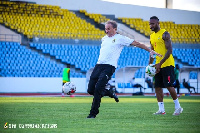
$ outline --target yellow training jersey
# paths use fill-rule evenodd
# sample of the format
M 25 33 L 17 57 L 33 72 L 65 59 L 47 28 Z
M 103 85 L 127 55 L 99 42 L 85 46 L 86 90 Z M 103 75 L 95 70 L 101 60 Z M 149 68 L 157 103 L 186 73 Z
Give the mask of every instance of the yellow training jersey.
M 164 57 L 167 51 L 167 49 L 166 49 L 164 40 L 162 38 L 163 33 L 167 30 L 164 29 L 160 29 L 156 34 L 155 32 L 150 35 L 150 40 L 151 44 L 153 47 L 155 52 L 159 53 L 159 54 L 163 55 L 162 57 L 156 56 L 156 64 L 160 62 Z M 169 66 L 174 66 L 174 59 L 172 55 L 172 53 L 167 60 L 161 65 L 161 68 Z

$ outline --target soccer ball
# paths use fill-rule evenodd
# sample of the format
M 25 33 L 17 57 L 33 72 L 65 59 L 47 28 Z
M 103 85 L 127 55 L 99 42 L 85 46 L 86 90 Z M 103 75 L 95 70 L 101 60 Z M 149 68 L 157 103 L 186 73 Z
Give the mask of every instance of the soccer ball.
M 154 77 L 156 73 L 156 69 L 154 65 L 155 64 L 149 64 L 146 68 L 146 72 L 150 77 Z
M 67 94 L 67 95 L 71 95 L 71 94 L 75 93 L 76 89 L 76 87 L 74 83 L 70 82 L 66 82 L 63 86 L 62 88 L 63 92 Z

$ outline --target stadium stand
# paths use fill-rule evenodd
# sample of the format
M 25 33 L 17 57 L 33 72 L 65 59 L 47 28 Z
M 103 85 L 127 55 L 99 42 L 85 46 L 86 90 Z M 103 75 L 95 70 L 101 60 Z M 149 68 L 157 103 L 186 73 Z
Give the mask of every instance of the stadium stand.
M 81 70 L 85 72 L 95 65 L 98 58 L 99 51 L 100 47 L 99 46 L 85 45 L 79 45 L 55 44 L 42 44 L 30 43 L 30 46 L 39 50 L 46 54 L 50 54 L 50 56 L 54 56 L 56 59 L 60 59 L 63 63 L 68 63 L 72 65 L 75 65 L 76 68 L 80 68 Z
M 189 79 L 197 79 L 197 72 L 195 72 L 191 71 L 189 77 Z
M 76 68 L 78 68 L 82 69 L 80 70 L 85 72 L 94 67 L 97 61 L 99 53 L 100 47 L 101 46 L 88 45 L 84 45 L 56 44 L 44 44 L 30 43 L 30 46 L 39 50 L 46 54 L 50 54 L 50 56 L 54 56 L 56 59 L 60 59 L 63 63 L 68 63 L 72 65 L 75 65 Z M 149 53 L 147 51 L 137 48 L 133 47 L 127 48 L 129 47 L 125 47 L 122 52 L 119 59 L 118 65 L 118 69 L 121 68 L 128 66 L 143 66 L 143 67 L 147 66 L 148 61 L 149 57 Z M 144 68 L 137 73 L 136 77 L 142 77 L 144 74 Z M 141 61 L 139 57 L 144 58 Z M 126 59 L 128 60 L 123 60 Z
M 5 26 L 26 36 L 30 39 L 35 37 L 58 40 L 63 39 L 68 39 L 75 40 L 73 39 L 88 40 L 100 40 L 105 35 L 104 31 L 97 28 L 93 25 L 82 19 L 72 12 L 66 9 L 62 9 L 58 6 L 36 4 L 32 3 L 23 3 L 4 1 L 0 1 L 0 10 L 3 14 L 0 14 L 0 23 Z M 18 43 L 14 42 L 0 42 L 1 52 L 2 55 L 1 60 L 1 76 L 27 77 L 62 77 L 62 70 L 65 65 L 58 64 L 31 50 L 24 46 L 22 46 Z M 47 54 L 51 57 L 55 57 L 55 59 L 60 60 L 64 64 L 68 64 L 72 65 L 76 68 L 81 70 L 80 74 L 72 70 L 71 73 L 71 77 L 85 77 L 85 73 L 96 64 L 98 57 L 100 46 L 96 45 L 70 44 L 59 44 L 59 40 L 56 44 L 52 43 L 38 42 L 39 43 L 34 42 L 30 43 L 30 47 L 42 52 L 44 55 Z M 165 27 L 170 32 L 173 43 L 185 43 L 189 44 L 200 43 L 199 37 L 200 25 L 180 24 L 176 24 L 170 21 L 165 22 L 160 22 L 161 27 Z M 125 47 L 121 53 L 118 65 L 118 69 L 128 66 L 147 66 L 148 61 L 149 59 L 148 52 L 138 48 L 129 48 Z M 200 66 L 200 49 L 184 49 L 174 48 L 173 53 L 175 58 L 188 65 L 198 67 Z M 148 37 L 151 33 L 148 21 L 144 21 L 140 18 L 117 18 L 123 23 L 138 31 Z M 80 10 L 80 12 L 92 19 L 97 23 L 104 23 L 110 19 L 101 14 L 97 14 L 89 13 L 85 10 Z M 135 78 L 144 78 L 146 69 L 142 68 L 135 72 Z M 197 72 L 190 72 L 190 79 L 197 79 Z M 35 64 L 41 64 L 41 66 L 35 66 Z M 17 59 L 13 62 L 12 57 Z M 18 66 L 21 64 L 26 66 Z M 186 56 L 185 52 L 189 53 Z
M 104 23 L 109 20 L 111 19 L 107 18 L 105 18 L 107 17 L 101 14 L 95 14 L 89 13 L 85 10 L 80 10 L 80 13 L 84 13 L 86 17 L 87 16 L 91 19 L 92 19 L 96 22 L 100 24 L 100 23 Z
M 199 39 L 200 33 L 200 25 L 194 24 L 174 24 L 176 23 L 169 21 L 165 21 L 167 22 L 160 21 L 160 25 L 161 29 L 163 27 L 170 33 L 172 40 L 173 43 L 178 43 L 183 44 L 181 43 L 192 44 L 200 44 L 200 37 Z M 152 32 L 149 27 L 149 21 L 145 21 L 140 18 L 117 18 L 122 22 L 127 25 L 131 28 L 136 29 L 134 30 L 138 31 L 148 37 L 149 37 Z
M 30 49 L 26 48 L 26 46 L 23 46 L 18 43 L 14 42 L 0 42 L 1 51 L 1 70 L 0 75 L 6 77 L 58 77 L 62 77 L 62 72 L 64 65 L 53 62 L 48 58 L 35 52 Z M 45 54 L 50 54 L 50 56 L 54 56 L 56 59 L 60 59 L 64 63 L 68 63 L 75 66 L 76 68 L 80 68 L 83 73 L 87 71 L 95 65 L 98 58 L 100 46 L 84 45 L 70 45 L 62 44 L 64 45 L 58 44 L 41 44 L 31 43 L 30 46 L 37 49 L 42 51 Z M 148 61 L 148 55 L 149 53 L 145 51 L 138 48 L 126 48 L 122 52 L 119 61 L 119 65 L 118 69 L 127 66 L 146 66 Z M 71 71 L 71 77 L 85 77 L 85 75 L 80 73 L 75 72 Z M 144 69 L 138 71 L 135 76 L 138 77 L 143 77 L 144 73 Z M 145 60 L 139 60 L 138 57 L 143 57 Z M 124 58 L 128 59 L 126 62 Z
M 175 48 L 174 50 L 173 48 L 173 54 L 177 59 L 181 60 L 182 63 L 189 63 L 187 64 L 193 66 L 197 67 L 200 67 L 200 49 L 186 49 L 182 48 L 182 49 Z
M 19 44 L 21 43 L 11 42 L 0 42 L 0 54 L 1 52 L 0 60 L 1 64 L 0 65 L 0 75 L 4 77 L 62 77 L 62 74 L 64 66 L 63 64 L 59 64 L 54 61 L 51 60 L 43 55 L 41 55 L 36 52 L 31 51 L 31 49 L 27 49 L 26 46 L 23 46 Z M 86 77 L 81 73 L 79 73 L 72 71 L 70 76 L 73 77 Z
M 99 40 L 105 34 L 103 30 L 98 29 L 93 25 L 78 17 L 72 12 L 66 9 L 62 9 L 58 6 L 45 5 L 29 3 L 21 3 L 5 1 L 0 1 L 0 10 L 2 13 L 0 16 L 0 23 L 4 24 L 4 25 L 25 35 L 30 39 L 34 37 L 46 38 L 65 39 L 72 39 Z

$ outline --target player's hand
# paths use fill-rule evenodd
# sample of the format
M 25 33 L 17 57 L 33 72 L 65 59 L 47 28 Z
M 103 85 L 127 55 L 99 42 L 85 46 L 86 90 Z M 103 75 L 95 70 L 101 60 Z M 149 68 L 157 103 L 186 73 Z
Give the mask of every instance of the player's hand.
M 160 57 L 163 57 L 161 56 L 163 55 L 159 54 L 153 50 L 150 51 L 150 55 L 152 58 L 156 58 L 153 56 L 156 55 Z
M 156 73 L 159 73 L 160 72 L 161 64 L 159 63 L 157 64 L 155 64 L 156 69 Z

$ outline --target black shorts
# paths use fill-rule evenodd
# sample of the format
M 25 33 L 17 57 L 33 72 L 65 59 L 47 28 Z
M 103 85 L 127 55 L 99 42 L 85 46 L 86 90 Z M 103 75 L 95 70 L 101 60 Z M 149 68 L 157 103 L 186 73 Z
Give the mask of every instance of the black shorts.
M 175 85 L 173 85 L 175 81 L 174 66 L 166 66 L 168 67 L 161 68 L 159 74 L 158 72 L 155 76 L 155 88 L 161 87 L 160 88 L 172 87 Z

